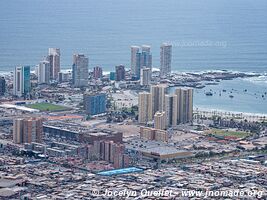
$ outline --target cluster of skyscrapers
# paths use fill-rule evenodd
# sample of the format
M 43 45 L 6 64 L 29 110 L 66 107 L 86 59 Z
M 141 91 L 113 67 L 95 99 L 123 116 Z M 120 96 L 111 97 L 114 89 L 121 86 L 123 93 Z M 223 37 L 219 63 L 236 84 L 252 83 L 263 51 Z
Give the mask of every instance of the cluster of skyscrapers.
M 57 80 L 59 75 L 60 69 L 60 49 L 56 48 L 49 48 L 48 56 L 45 59 L 40 62 L 36 69 L 39 84 L 48 84 L 52 80 Z M 19 66 L 15 68 L 13 80 L 13 94 L 16 96 L 20 97 L 29 95 L 31 89 L 30 76 L 31 69 L 30 66 Z
M 139 80 L 141 75 L 141 71 L 146 68 L 150 69 L 151 71 L 152 67 L 152 60 L 151 47 L 147 45 L 142 45 L 141 47 L 137 46 L 131 46 L 131 73 L 133 78 Z
M 131 46 L 131 69 L 132 77 L 138 80 L 141 79 L 141 85 L 147 85 L 147 81 L 149 82 L 150 78 L 147 78 L 147 76 L 151 76 L 152 66 L 152 60 L 151 47 L 147 45 L 142 45 L 141 47 L 137 46 Z M 165 76 L 171 73 L 172 50 L 172 46 L 171 44 L 163 43 L 160 48 L 160 74 L 161 76 Z
M 181 123 L 187 123 L 192 121 L 193 115 L 193 89 L 189 88 L 176 88 L 174 94 L 167 94 L 167 85 L 152 85 L 149 92 L 139 92 L 138 104 L 139 110 L 139 115 L 138 119 L 140 124 L 146 124 L 154 120 L 154 127 L 157 129 L 161 129 L 163 130 L 169 127 L 173 127 Z
M 58 80 L 59 76 L 60 68 L 60 49 L 58 48 L 49 48 L 48 51 L 48 56 L 46 56 L 44 60 L 40 61 L 39 65 L 37 67 L 36 72 L 37 70 L 38 82 L 40 84 L 48 84 L 53 80 Z

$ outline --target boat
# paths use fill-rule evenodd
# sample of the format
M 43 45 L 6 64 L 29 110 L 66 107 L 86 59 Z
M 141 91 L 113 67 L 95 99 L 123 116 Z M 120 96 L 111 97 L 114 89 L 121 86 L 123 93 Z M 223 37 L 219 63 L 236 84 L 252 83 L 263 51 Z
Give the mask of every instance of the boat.
M 200 89 L 204 88 L 206 86 L 204 85 L 198 85 L 196 86 L 195 87 L 195 88 Z
M 206 94 L 205 92 L 206 96 L 212 96 L 214 94 L 211 92 L 206 92 Z
M 229 95 L 230 98 L 234 98 L 234 96 L 233 95 Z

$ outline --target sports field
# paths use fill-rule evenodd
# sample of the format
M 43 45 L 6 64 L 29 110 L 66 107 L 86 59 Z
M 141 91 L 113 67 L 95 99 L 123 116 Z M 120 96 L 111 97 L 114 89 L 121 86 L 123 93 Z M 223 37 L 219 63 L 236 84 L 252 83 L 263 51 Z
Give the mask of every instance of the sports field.
M 246 137 L 250 135 L 250 133 L 241 131 L 237 131 L 225 129 L 212 129 L 206 132 L 215 136 L 229 137 L 233 137 L 241 139 Z

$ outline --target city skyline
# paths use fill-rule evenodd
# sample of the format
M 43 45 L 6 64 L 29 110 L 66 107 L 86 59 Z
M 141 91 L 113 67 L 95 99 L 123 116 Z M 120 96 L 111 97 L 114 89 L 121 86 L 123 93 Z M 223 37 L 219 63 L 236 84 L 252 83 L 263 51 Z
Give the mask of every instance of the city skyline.
M 93 1 L 80 0 L 76 2 L 61 0 L 45 2 L 30 0 L 26 2 L 5 1 L 1 7 L 0 62 L 0 200 L 16 199 L 31 200 L 66 199 L 70 200 L 119 199 L 159 200 L 166 199 L 267 199 L 266 173 L 267 169 L 267 105 L 266 40 L 266 13 L 267 3 L 263 0 L 255 2 L 236 0 L 230 4 L 225 0 L 189 1 L 183 0 L 130 2 L 121 0 L 107 1 Z

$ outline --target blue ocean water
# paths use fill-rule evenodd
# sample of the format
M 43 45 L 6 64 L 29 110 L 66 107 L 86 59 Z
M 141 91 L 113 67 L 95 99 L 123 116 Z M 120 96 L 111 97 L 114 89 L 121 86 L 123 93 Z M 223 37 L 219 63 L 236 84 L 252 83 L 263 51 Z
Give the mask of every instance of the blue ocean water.
M 261 0 L 200 0 L 196 1 L 192 0 L 94 0 L 58 0 L 54 1 L 48 0 L 1 0 L 0 13 L 0 71 L 12 70 L 18 64 L 35 66 L 47 53 L 49 47 L 61 47 L 62 61 L 62 68 L 70 68 L 72 61 L 72 54 L 77 52 L 86 54 L 90 60 L 90 68 L 100 64 L 106 71 L 114 70 L 114 65 L 123 64 L 129 67 L 130 61 L 130 45 L 148 44 L 152 46 L 153 62 L 154 67 L 159 66 L 159 47 L 162 42 L 169 42 L 173 44 L 173 71 L 198 71 L 214 69 L 226 69 L 240 71 L 255 71 L 260 72 L 267 71 L 267 0 Z
M 267 76 L 260 76 L 262 77 L 257 77 L 241 79 L 241 78 L 236 79 L 232 80 L 223 80 L 220 84 L 216 85 L 209 85 L 202 89 L 194 89 L 194 107 L 200 110 L 209 110 L 228 111 L 250 113 L 267 114 Z M 212 92 L 214 96 L 206 96 L 206 92 Z M 233 98 L 230 97 L 231 94 Z
M 0 13 L 0 72 L 13 70 L 16 65 L 28 65 L 35 66 L 47 53 L 49 47 L 56 47 L 61 48 L 61 68 L 71 68 L 73 53 L 85 53 L 89 58 L 90 69 L 97 65 L 102 66 L 105 71 L 112 71 L 116 65 L 123 64 L 129 67 L 130 61 L 130 46 L 147 44 L 152 46 L 153 62 L 154 67 L 159 67 L 159 47 L 162 42 L 168 42 L 173 44 L 173 56 L 172 71 L 197 71 L 223 69 L 252 72 L 267 72 L 267 0 L 197 0 L 105 0 L 1 0 Z M 223 81 L 219 86 L 209 86 L 201 90 L 195 90 L 194 106 L 199 108 L 228 110 L 240 112 L 267 113 L 267 100 L 259 97 L 266 91 L 267 81 L 263 80 L 245 80 Z M 227 93 L 219 97 L 219 93 L 224 87 L 229 91 L 234 88 L 234 98 L 230 99 Z M 205 96 L 204 92 L 211 89 L 217 93 L 211 97 Z M 242 92 L 245 87 L 249 89 L 247 93 Z

